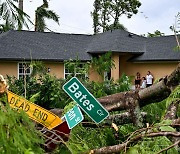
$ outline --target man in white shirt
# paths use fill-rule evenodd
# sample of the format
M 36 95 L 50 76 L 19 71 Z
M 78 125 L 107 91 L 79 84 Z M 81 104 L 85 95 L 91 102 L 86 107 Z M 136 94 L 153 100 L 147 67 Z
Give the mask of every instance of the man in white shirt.
M 146 76 L 147 86 L 147 87 L 151 86 L 153 83 L 153 77 L 150 71 L 149 70 Z

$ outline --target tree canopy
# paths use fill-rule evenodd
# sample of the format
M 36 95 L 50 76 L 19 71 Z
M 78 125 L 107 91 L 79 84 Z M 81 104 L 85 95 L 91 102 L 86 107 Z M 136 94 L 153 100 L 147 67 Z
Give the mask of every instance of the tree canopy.
M 23 25 L 27 28 L 29 29 L 28 23 L 29 23 L 33 24 L 32 23 L 30 19 L 30 16 L 28 15 L 20 9 L 17 6 L 17 4 L 18 0 L 1 0 L 0 3 L 0 19 L 2 22 L 1 26 L 0 24 L 0 28 L 2 31 L 6 31 L 10 29 L 16 29 L 21 30 L 23 26 Z
M 93 23 L 94 33 L 96 34 L 100 32 L 102 28 L 103 33 L 104 32 L 110 29 L 124 29 L 124 25 L 123 27 L 119 20 L 122 15 L 126 15 L 129 18 L 131 18 L 133 14 L 137 14 L 138 10 L 138 9 L 141 5 L 141 3 L 137 0 L 95 0 L 94 3 L 94 9 L 92 13 L 91 14 L 93 19 Z
M 35 31 L 36 31 L 44 32 L 45 29 L 48 29 L 49 30 L 46 25 L 45 20 L 45 18 L 50 19 L 51 19 L 57 23 L 59 24 L 59 17 L 54 11 L 50 10 L 48 10 L 49 5 L 48 4 L 47 0 L 43 0 L 43 4 L 41 6 L 37 7 L 36 11 L 35 12 Z

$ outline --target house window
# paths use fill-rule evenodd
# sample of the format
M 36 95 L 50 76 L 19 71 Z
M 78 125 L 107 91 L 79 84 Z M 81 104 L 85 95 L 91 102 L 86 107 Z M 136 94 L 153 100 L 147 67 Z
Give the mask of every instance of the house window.
M 111 71 L 109 72 L 104 72 L 104 81 L 110 80 L 111 78 Z
M 30 63 L 19 63 L 18 66 L 18 72 L 19 76 L 18 76 L 20 80 L 20 78 L 24 78 L 24 76 L 30 76 L 30 75 L 32 71 L 31 66 L 30 68 Z
M 85 69 L 85 63 L 76 64 L 74 63 L 67 63 L 69 64 L 65 64 L 65 79 L 67 79 L 69 77 L 75 77 L 83 79 L 87 78 L 87 73 Z

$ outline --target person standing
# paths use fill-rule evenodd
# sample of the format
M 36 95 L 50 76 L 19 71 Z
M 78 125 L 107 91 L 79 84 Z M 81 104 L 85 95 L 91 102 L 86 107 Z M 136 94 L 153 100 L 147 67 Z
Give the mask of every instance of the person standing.
M 146 81 L 147 85 L 145 86 L 150 87 L 153 83 L 153 76 L 149 70 L 146 76 Z
M 143 88 L 141 89 L 146 88 L 146 86 L 147 82 L 145 77 L 142 78 L 142 83 L 141 88 Z
M 138 71 L 135 78 L 135 89 L 139 89 L 140 88 L 141 80 L 140 73 Z

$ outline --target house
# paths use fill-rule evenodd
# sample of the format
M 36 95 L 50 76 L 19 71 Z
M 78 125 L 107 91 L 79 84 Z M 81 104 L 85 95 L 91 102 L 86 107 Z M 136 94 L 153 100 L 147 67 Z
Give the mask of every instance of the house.
M 160 78 L 169 74 L 177 65 L 180 61 L 180 52 L 175 51 L 174 49 L 177 45 L 176 41 L 175 36 L 164 36 L 158 37 L 148 38 L 141 36 L 122 30 L 118 30 L 108 31 L 100 34 L 94 35 L 72 34 L 45 32 L 23 31 L 16 31 L 12 30 L 0 34 L 0 74 L 5 75 L 13 75 L 17 77 L 24 75 L 23 64 L 28 62 L 32 60 L 38 60 L 43 61 L 47 68 L 49 68 L 50 73 L 55 75 L 59 78 L 64 78 L 69 73 L 66 69 L 64 63 L 65 60 L 73 59 L 74 60 L 78 58 L 82 63 L 86 62 L 91 60 L 93 56 L 101 55 L 109 51 L 112 51 L 112 59 L 114 60 L 115 66 L 111 71 L 111 77 L 115 80 L 119 79 L 123 72 L 124 73 L 129 76 L 134 76 L 136 72 L 140 72 L 142 76 L 146 76 L 147 71 L 151 71 L 155 78 L 156 79 Z M 90 80 L 102 81 L 102 79 L 93 68 L 89 73 Z M 31 72 L 30 70 L 26 72 L 27 74 Z

